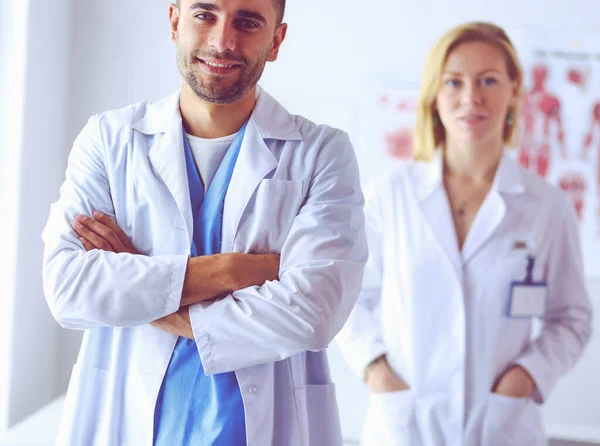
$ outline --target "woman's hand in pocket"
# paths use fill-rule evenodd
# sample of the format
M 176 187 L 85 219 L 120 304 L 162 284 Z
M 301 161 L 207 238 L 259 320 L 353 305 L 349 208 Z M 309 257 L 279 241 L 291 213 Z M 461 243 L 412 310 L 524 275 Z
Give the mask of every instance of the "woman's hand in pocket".
M 515 398 L 525 398 L 531 396 L 535 387 L 535 383 L 527 371 L 522 366 L 513 366 L 506 371 L 498 380 L 493 389 L 493 393 Z
M 376 360 L 371 366 L 366 377 L 366 382 L 370 390 L 375 393 L 381 393 L 394 392 L 408 390 L 409 386 L 401 379 L 396 374 L 391 368 L 384 356 Z

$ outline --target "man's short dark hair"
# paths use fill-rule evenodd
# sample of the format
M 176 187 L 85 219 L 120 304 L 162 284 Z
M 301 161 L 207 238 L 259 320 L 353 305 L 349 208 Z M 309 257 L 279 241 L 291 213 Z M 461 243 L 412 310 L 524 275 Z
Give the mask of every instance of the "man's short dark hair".
M 285 11 L 286 4 L 286 0 L 274 0 L 276 4 L 276 6 L 278 10 L 278 19 L 277 23 L 278 25 L 282 23 Z
M 273 0 L 278 11 L 277 21 L 277 25 L 281 24 L 282 23 L 285 11 L 286 4 L 286 0 Z M 176 3 L 179 8 L 180 4 L 181 0 L 176 0 Z

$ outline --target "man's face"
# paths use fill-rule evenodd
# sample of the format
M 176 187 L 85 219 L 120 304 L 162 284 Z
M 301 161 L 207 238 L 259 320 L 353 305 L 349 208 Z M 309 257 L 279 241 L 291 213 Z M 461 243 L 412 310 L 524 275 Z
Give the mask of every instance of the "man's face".
M 199 2 L 192 0 L 181 0 L 179 8 L 174 5 L 170 6 L 171 39 L 177 46 L 177 63 L 179 71 L 187 84 L 199 97 L 210 102 L 220 104 L 230 104 L 238 101 L 255 86 L 261 76 L 267 61 L 276 61 L 279 48 L 284 38 L 287 28 L 285 24 L 277 25 L 278 12 L 273 0 L 203 0 Z

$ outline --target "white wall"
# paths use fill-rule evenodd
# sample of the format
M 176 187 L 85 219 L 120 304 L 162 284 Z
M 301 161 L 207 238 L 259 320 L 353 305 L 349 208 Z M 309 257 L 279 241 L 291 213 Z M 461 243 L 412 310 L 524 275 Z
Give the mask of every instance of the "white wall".
M 13 260 L 17 249 L 14 235 L 17 227 L 18 191 L 18 176 L 14 167 L 20 160 L 20 151 L 13 149 L 21 146 L 22 98 L 24 83 L 20 81 L 25 66 L 26 28 L 27 2 L 22 2 L 20 9 L 16 4 L 16 0 L 0 4 L 0 60 L 4 61 L 0 74 L 0 231 L 0 248 L 3 254 L 0 264 L 0 334 L 0 433 L 8 426 L 9 391 L 10 385 L 10 361 L 6 360 L 11 353 L 11 334 L 14 294 L 16 279 L 16 266 Z
M 40 8 L 32 13 L 37 42 L 32 44 L 29 74 L 33 80 L 27 98 L 41 100 L 41 108 L 27 108 L 27 123 L 36 123 L 36 132 L 27 136 L 24 155 L 26 164 L 35 166 L 21 184 L 23 193 L 30 201 L 20 212 L 20 221 L 27 222 L 18 241 L 22 248 L 19 279 L 19 321 L 27 320 L 27 308 L 42 306 L 38 278 L 40 253 L 39 234 L 47 213 L 47 204 L 58 192 L 70 143 L 91 114 L 142 99 L 154 99 L 173 91 L 178 85 L 174 51 L 168 39 L 167 1 L 77 0 L 39 3 Z M 337 0 L 289 0 L 287 16 L 290 29 L 279 60 L 268 68 L 262 84 L 292 111 L 305 113 L 316 121 L 326 120 L 353 133 L 357 98 L 373 79 L 411 81 L 418 78 L 425 52 L 442 31 L 459 22 L 475 19 L 495 20 L 499 24 L 510 28 L 561 29 L 585 33 L 596 31 L 600 5 L 596 0 L 576 0 L 554 3 L 550 9 L 544 0 L 489 2 L 477 0 L 416 2 Z M 572 423 L 600 423 L 600 389 L 594 384 L 600 367 L 600 342 L 596 337 L 579 368 L 562 383 L 548 407 L 549 418 Z M 76 354 L 79 334 L 60 330 L 57 339 L 53 339 L 53 324 L 40 312 L 35 330 L 22 330 L 18 337 L 19 345 L 27 345 L 27 355 L 47 361 L 49 374 L 56 374 L 57 389 L 64 389 Z M 337 381 L 345 434 L 356 438 L 361 423 L 366 394 L 361 384 L 350 375 L 334 345 L 331 352 L 332 368 Z M 15 369 L 25 373 L 16 392 L 24 392 L 26 402 L 37 391 L 42 399 L 55 392 L 44 386 L 27 391 L 21 385 L 33 382 L 24 365 L 28 358 L 21 356 L 15 364 Z M 596 303 L 600 302 L 600 282 L 589 282 Z M 357 151 L 368 151 L 370 147 L 356 147 Z M 44 351 L 36 350 L 38 344 L 46 346 Z M 66 127 L 61 127 L 61 117 L 65 118 Z
M 21 194 L 20 187 L 21 173 L 17 166 L 21 164 L 23 138 L 25 75 L 27 63 L 29 1 L 12 0 L 2 4 L 0 19 L 0 57 L 3 62 L 3 68 L 0 73 L 0 148 L 0 248 L 3 254 L 0 263 L 0 291 L 2 298 L 0 302 L 0 433 L 8 426 L 13 406 L 11 396 L 14 356 L 14 322 L 18 267 L 15 260 L 19 247 L 16 235 L 19 227 L 19 206 Z
M 174 91 L 179 84 L 174 47 L 169 41 L 168 0 L 147 2 L 142 0 L 131 1 L 107 0 L 100 1 L 78 0 L 74 7 L 74 34 L 71 64 L 72 79 L 70 105 L 70 136 L 74 137 L 92 114 L 111 108 L 124 106 L 136 101 L 157 99 Z
M 40 235 L 47 217 L 50 203 L 56 199 L 65 165 L 65 122 L 67 108 L 70 48 L 71 0 L 38 1 L 27 12 L 26 33 L 13 42 L 15 51 L 23 51 L 24 61 L 12 74 L 18 76 L 9 87 L 17 91 L 23 119 L 12 122 L 9 132 L 17 133 L 16 139 L 21 143 L 2 148 L 14 153 L 13 163 L 3 166 L 10 169 L 16 179 L 16 195 L 19 200 L 16 215 L 17 230 L 10 233 L 16 244 L 16 252 L 13 258 L 16 266 L 15 283 L 12 294 L 12 312 L 13 318 L 10 351 L 10 373 L 8 424 L 13 424 L 55 397 L 59 391 L 55 385 L 58 329 L 44 301 L 41 280 L 42 243 Z M 13 1 L 16 8 L 25 8 L 29 2 Z M 25 85 L 24 91 L 18 91 L 20 81 Z M 28 44 L 22 48 L 23 42 Z

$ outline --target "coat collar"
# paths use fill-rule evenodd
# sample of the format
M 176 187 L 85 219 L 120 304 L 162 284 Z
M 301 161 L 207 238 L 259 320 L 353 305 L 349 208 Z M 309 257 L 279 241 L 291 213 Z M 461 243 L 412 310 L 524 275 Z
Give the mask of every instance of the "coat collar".
M 464 243 L 461 251 L 459 251 L 449 203 L 443 184 L 443 159 L 441 150 L 437 150 L 433 161 L 416 164 L 412 180 L 415 188 L 416 197 L 421 211 L 432 231 L 432 235 L 436 238 L 452 265 L 459 280 L 463 280 L 463 265 L 470 261 L 497 229 L 503 220 L 507 210 L 505 198 L 510 195 L 517 195 L 525 192 L 525 181 L 522 173 L 518 166 L 505 151 L 500 162 L 490 191 L 481 206 Z
M 249 122 L 255 126 L 262 139 L 293 140 L 303 140 L 293 116 L 280 104 L 265 91 L 257 86 L 257 100 Z M 157 102 L 148 105 L 144 115 L 134 123 L 133 128 L 147 135 L 154 135 L 167 132 L 171 127 L 173 120 L 181 120 L 179 105 L 181 91 L 179 90 L 173 94 Z
M 498 166 L 492 186 L 491 191 L 498 192 L 503 195 L 518 195 L 526 192 L 525 182 L 522 172 L 517 164 L 505 150 Z M 417 197 L 421 201 L 425 199 L 441 188 L 443 188 L 443 161 L 442 150 L 436 150 L 434 157 L 430 162 L 423 163 L 419 170 L 419 174 L 415 179 L 414 177 Z
M 302 140 L 295 118 L 290 114 L 266 92 L 258 89 L 256 104 L 250 119 L 226 197 L 223 219 L 222 245 L 226 252 L 232 244 L 242 215 L 249 201 L 261 180 L 277 167 L 278 161 L 266 143 L 265 139 L 294 140 Z M 165 184 L 176 202 L 186 227 L 176 226 L 180 229 L 186 230 L 191 244 L 193 233 L 193 217 L 191 207 L 183 142 L 183 132 L 182 119 L 179 106 L 180 98 L 180 90 L 174 94 L 160 101 L 147 106 L 142 117 L 132 127 L 143 134 L 154 136 L 148 156 L 155 171 Z

